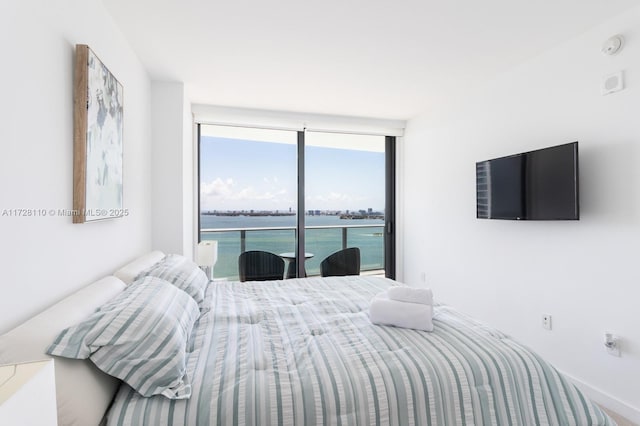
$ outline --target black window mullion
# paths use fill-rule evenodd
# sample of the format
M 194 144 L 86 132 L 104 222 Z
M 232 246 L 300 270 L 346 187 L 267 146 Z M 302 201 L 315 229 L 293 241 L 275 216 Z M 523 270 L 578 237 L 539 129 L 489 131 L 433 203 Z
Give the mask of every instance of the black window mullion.
M 396 266 L 395 262 L 396 252 L 395 223 L 396 225 L 395 206 L 396 202 L 395 197 L 396 175 L 396 138 L 388 135 L 385 139 L 385 221 L 384 242 L 384 260 L 385 276 L 391 279 L 395 279 L 396 273 Z
M 196 183 L 197 187 L 197 210 L 196 214 L 197 218 L 197 243 L 199 244 L 201 241 L 201 199 L 200 183 L 201 175 L 201 162 L 200 158 L 201 146 L 202 141 L 201 138 L 201 125 L 199 122 L 197 125 L 197 139 L 198 143 L 197 148 L 197 179 Z
M 296 242 L 296 269 L 297 277 L 305 277 L 305 154 L 304 131 L 299 131 L 297 141 L 297 172 L 298 176 L 297 199 L 297 219 Z

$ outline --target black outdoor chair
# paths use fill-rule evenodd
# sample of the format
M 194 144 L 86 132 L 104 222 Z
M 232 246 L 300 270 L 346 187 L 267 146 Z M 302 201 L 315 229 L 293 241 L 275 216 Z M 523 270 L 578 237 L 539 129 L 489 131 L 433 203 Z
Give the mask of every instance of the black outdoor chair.
M 238 261 L 240 281 L 255 281 L 278 280 L 283 279 L 285 264 L 284 260 L 279 256 L 270 252 L 260 251 L 247 251 L 240 254 Z
M 320 267 L 320 272 L 322 277 L 333 276 L 360 275 L 360 250 L 356 247 L 352 247 L 341 250 L 330 255 L 321 262 Z

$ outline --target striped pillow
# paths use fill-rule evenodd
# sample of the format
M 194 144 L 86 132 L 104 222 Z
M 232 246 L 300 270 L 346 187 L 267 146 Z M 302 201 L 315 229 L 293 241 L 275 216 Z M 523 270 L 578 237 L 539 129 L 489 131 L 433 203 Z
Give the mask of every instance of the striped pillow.
M 204 294 L 209 280 L 204 272 L 195 263 L 180 255 L 174 254 L 169 254 L 161 261 L 149 269 L 141 273 L 138 278 L 146 276 L 151 276 L 160 278 L 170 283 L 184 291 L 192 297 L 198 304 L 201 308 L 204 301 Z
M 154 277 L 148 277 L 134 283 L 113 299 L 101 307 L 85 321 L 62 331 L 47 350 L 47 354 L 76 359 L 89 359 L 101 370 L 124 381 L 143 396 L 162 395 L 170 399 L 185 399 L 191 396 L 191 386 L 186 375 L 186 344 L 199 313 L 198 306 L 192 298 L 181 290 L 164 281 Z

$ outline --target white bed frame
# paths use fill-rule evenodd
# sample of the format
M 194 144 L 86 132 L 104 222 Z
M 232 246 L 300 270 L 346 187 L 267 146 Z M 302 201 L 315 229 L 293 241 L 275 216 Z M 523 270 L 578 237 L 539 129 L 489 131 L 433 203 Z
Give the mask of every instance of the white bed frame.
M 138 258 L 116 271 L 113 276 L 108 276 L 89 285 L 72 294 L 19 326 L 0 336 L 0 365 L 47 359 L 53 358 L 45 353 L 47 349 L 62 330 L 78 323 L 86 318 L 102 305 L 117 295 L 142 272 L 164 258 L 164 252 L 154 251 Z M 119 386 L 120 381 L 100 371 L 88 360 L 76 360 L 54 357 L 58 425 L 63 426 L 71 425 L 84 426 L 100 424 Z

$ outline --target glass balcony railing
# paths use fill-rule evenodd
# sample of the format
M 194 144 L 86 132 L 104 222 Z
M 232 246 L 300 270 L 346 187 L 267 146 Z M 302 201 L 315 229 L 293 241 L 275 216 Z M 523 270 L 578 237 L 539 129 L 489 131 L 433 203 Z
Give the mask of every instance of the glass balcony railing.
M 309 226 L 305 227 L 305 252 L 314 254 L 312 258 L 306 260 L 305 267 L 308 276 L 319 275 L 321 261 L 332 253 L 347 247 L 359 247 L 361 254 L 361 272 L 376 271 L 384 270 L 384 224 L 370 225 L 341 225 Z M 288 227 L 230 228 L 215 228 L 201 229 L 201 240 L 218 240 L 218 259 L 214 269 L 214 275 L 215 279 L 225 278 L 231 280 L 238 280 L 238 256 L 243 252 L 251 250 L 260 250 L 267 251 L 277 254 L 295 251 L 296 227 Z

